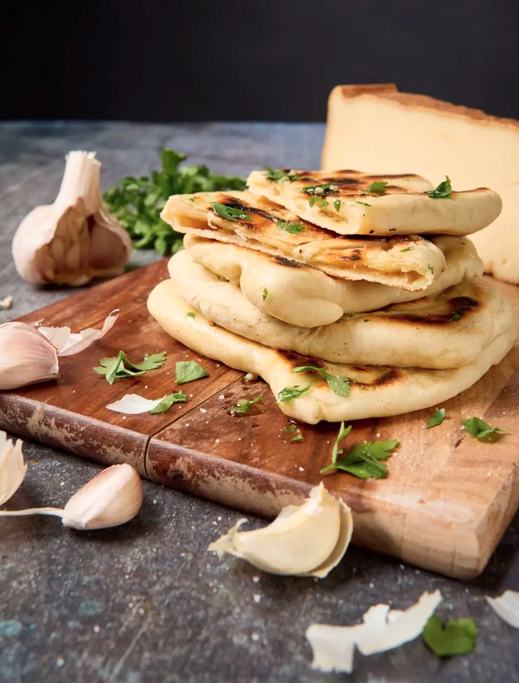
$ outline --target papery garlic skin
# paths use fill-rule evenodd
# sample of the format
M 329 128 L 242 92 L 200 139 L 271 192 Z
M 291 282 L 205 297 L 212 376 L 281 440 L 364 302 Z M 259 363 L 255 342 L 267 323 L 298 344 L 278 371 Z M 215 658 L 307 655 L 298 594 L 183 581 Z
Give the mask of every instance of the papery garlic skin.
M 114 310 L 106 317 L 101 329 L 89 328 L 73 334 L 68 326 L 60 327 L 37 327 L 38 331 L 53 344 L 56 348 L 60 357 L 74 355 L 85 349 L 106 335 L 112 328 L 118 317 L 118 310 Z
M 342 559 L 351 538 L 353 527 L 351 512 L 345 504 L 329 494 L 322 484 L 313 488 L 308 499 L 300 506 L 286 506 L 269 526 L 254 531 L 240 532 L 239 528 L 246 520 L 242 519 L 226 534 L 209 546 L 209 550 L 216 551 L 220 558 L 225 552 L 246 560 L 256 567 L 270 573 L 285 575 L 310 576 L 324 577 Z
M 7 390 L 58 378 L 59 366 L 57 350 L 37 329 L 25 323 L 19 322 L 8 322 L 0 326 L 0 348 L 2 352 L 0 356 L 0 390 Z
M 19 488 L 24 478 L 27 471 L 27 466 L 24 462 L 22 447 L 23 443 L 20 439 L 15 443 L 8 439 L 5 432 L 0 431 L 0 505 L 2 505 L 10 499 Z
M 495 611 L 498 616 L 511 626 L 515 628 L 519 628 L 519 592 L 507 590 L 500 596 L 496 598 L 485 596 L 485 599 L 491 608 Z
M 100 175 L 101 163 L 95 159 L 95 152 L 73 151 L 67 155 L 65 172 L 59 192 L 54 204 L 38 207 L 26 216 L 18 228 L 13 241 L 13 256 L 17 270 L 23 279 L 34 284 L 56 283 L 77 286 L 85 284 L 95 277 L 104 277 L 122 274 L 131 254 L 132 242 L 126 231 L 108 211 L 103 202 L 100 185 Z
M 99 529 L 117 526 L 127 522 L 137 515 L 142 505 L 143 497 L 141 480 L 136 470 L 130 464 L 119 464 L 110 467 L 102 471 L 72 496 L 63 510 L 62 521 L 64 526 L 82 530 L 87 529 Z

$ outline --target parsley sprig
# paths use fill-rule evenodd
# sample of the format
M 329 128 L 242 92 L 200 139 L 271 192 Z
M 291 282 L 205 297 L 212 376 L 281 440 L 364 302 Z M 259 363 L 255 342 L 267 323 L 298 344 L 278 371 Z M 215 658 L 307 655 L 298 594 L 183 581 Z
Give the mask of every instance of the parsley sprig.
M 166 352 L 162 352 L 157 354 L 145 354 L 143 362 L 136 364 L 129 360 L 124 351 L 121 350 L 116 357 L 105 358 L 99 359 L 99 366 L 94 368 L 94 372 L 100 375 L 104 375 L 108 383 L 112 386 L 116 379 L 142 375 L 147 371 L 156 369 L 163 366 L 166 358 Z
M 479 441 L 486 442 L 492 442 L 497 440 L 502 435 L 507 433 L 509 429 L 501 429 L 496 427 L 492 427 L 478 417 L 474 417 L 467 420 L 461 420 L 461 422 L 469 434 L 476 437 Z
M 451 196 L 452 192 L 452 187 L 451 182 L 449 176 L 446 176 L 446 180 L 442 182 L 432 191 L 428 192 L 428 196 L 433 199 L 442 198 L 447 198 Z
M 295 386 L 283 388 L 278 394 L 278 404 L 284 402 L 291 401 L 297 398 L 310 389 L 310 385 L 307 386 L 301 389 L 300 390 L 299 385 L 295 385 Z
M 183 235 L 176 232 L 160 218 L 160 213 L 170 195 L 229 190 L 243 190 L 246 186 L 245 179 L 238 176 L 224 175 L 212 173 L 205 165 L 179 165 L 187 158 L 185 154 L 172 149 L 165 148 L 161 150 L 161 169 L 152 171 L 151 176 L 134 177 L 129 175 L 104 193 L 104 200 L 109 210 L 119 221 L 128 232 L 136 249 L 154 249 L 162 255 L 175 253 L 182 248 Z
M 334 376 L 327 372 L 325 368 L 314 366 L 301 366 L 293 369 L 292 373 L 313 372 L 317 372 L 327 383 L 331 391 L 342 397 L 348 397 L 350 392 L 350 380 L 346 377 Z
M 231 407 L 229 411 L 231 415 L 243 415 L 247 414 L 253 405 L 259 402 L 263 399 L 263 394 L 260 394 L 251 400 L 245 399 L 239 399 L 235 405 Z

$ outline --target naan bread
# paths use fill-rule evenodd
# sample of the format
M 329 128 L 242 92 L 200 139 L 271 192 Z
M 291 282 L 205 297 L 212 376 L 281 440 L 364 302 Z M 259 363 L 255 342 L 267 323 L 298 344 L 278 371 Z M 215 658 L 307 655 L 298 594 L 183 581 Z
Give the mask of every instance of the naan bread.
M 223 281 L 212 272 L 194 262 L 185 250 L 171 257 L 168 265 L 169 273 L 179 295 L 210 321 L 234 333 L 273 348 L 321 358 L 336 363 L 357 363 L 371 365 L 390 365 L 398 367 L 453 368 L 469 363 L 490 343 L 512 325 L 512 308 L 497 284 L 488 279 L 471 278 L 441 293 L 409 303 L 395 305 L 369 313 L 347 315 L 330 325 L 310 329 L 289 325 L 265 314 L 250 303 L 235 284 Z M 293 305 L 298 306 L 297 299 L 292 299 Z
M 432 295 L 456 284 L 466 277 L 480 276 L 483 272 L 483 264 L 469 238 L 451 236 L 432 237 L 433 242 L 444 254 L 446 261 L 446 269 L 427 289 L 417 292 L 412 292 L 366 281 L 349 281 L 328 276 L 324 272 L 308 266 L 295 267 L 293 262 L 234 245 L 205 239 L 191 235 L 186 235 L 184 245 L 191 258 L 217 275 L 224 277 L 240 287 L 242 293 L 253 305 L 264 313 L 292 325 L 310 328 L 333 323 L 346 314 L 375 310 L 391 304 L 405 302 Z
M 178 231 L 246 247 L 317 268 L 334 277 L 349 280 L 365 280 L 413 291 L 424 290 L 446 269 L 444 254 L 430 241 L 415 235 L 385 237 L 342 237 L 304 221 L 294 214 L 262 197 L 246 192 L 204 193 L 194 195 L 175 195 L 170 197 L 161 214 L 162 219 Z M 229 220 L 218 214 L 229 208 L 235 215 Z M 245 217 L 240 220 L 236 215 Z
M 427 195 L 433 188 L 429 182 L 420 176 L 410 174 L 398 175 L 377 175 L 348 170 L 333 171 L 288 171 L 282 179 L 270 180 L 268 171 L 253 171 L 247 181 L 250 190 L 280 204 L 305 219 L 325 228 L 344 235 L 363 234 L 385 235 L 398 234 L 441 234 L 468 235 L 483 229 L 497 218 L 501 211 L 502 203 L 498 194 L 490 189 L 482 188 L 453 193 L 447 198 L 433 199 Z M 372 183 L 386 182 L 382 192 L 367 192 Z M 341 205 L 337 208 L 334 204 L 338 199 Z M 319 197 L 314 204 L 313 197 Z
M 178 295 L 172 280 L 165 280 L 155 287 L 148 298 L 148 309 L 164 331 L 198 353 L 222 362 L 235 369 L 260 375 L 269 384 L 276 397 L 284 387 L 312 387 L 296 399 L 279 403 L 280 408 L 287 416 L 312 424 L 324 420 L 333 422 L 403 414 L 438 404 L 460 393 L 475 383 L 491 366 L 500 362 L 516 341 L 513 331 L 509 330 L 496 339 L 477 356 L 471 364 L 454 370 L 399 369 L 388 367 L 363 367 L 356 365 L 340 365 L 326 364 L 327 371 L 334 376 L 348 377 L 351 383 L 349 396 L 342 397 L 331 391 L 327 383 L 316 373 L 293 374 L 292 369 L 306 365 L 323 365 L 320 361 L 295 354 L 277 351 L 245 339 L 211 324 Z M 188 313 L 194 313 L 194 317 L 188 317 Z

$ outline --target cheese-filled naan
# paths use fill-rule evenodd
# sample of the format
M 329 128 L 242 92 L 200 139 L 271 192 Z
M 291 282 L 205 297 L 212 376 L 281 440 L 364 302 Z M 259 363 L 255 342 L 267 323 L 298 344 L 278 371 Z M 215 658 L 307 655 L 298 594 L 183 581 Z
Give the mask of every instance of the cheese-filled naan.
M 393 305 L 377 311 L 347 315 L 332 324 L 311 329 L 293 326 L 271 317 L 252 305 L 235 284 L 223 281 L 215 274 L 192 260 L 185 250 L 171 257 L 168 266 L 170 276 L 179 295 L 211 322 L 234 333 L 273 348 L 319 358 L 336 363 L 356 363 L 368 365 L 389 365 L 398 367 L 455 368 L 472 362 L 483 349 L 512 326 L 513 317 L 511 305 L 501 292 L 499 285 L 486 278 L 470 278 L 440 293 L 411 302 Z M 292 305 L 299 305 L 296 298 Z
M 334 277 L 349 280 L 365 280 L 411 291 L 423 290 L 434 282 L 446 268 L 445 256 L 433 242 L 416 235 L 381 237 L 357 236 L 343 237 L 303 220 L 296 215 L 263 197 L 247 192 L 203 193 L 192 195 L 175 195 L 170 197 L 161 214 L 162 219 L 177 231 L 242 246 L 316 268 Z
M 439 192 L 440 197 L 434 198 L 428 194 L 434 189 L 427 179 L 412 174 L 390 175 L 371 174 L 353 170 L 323 171 L 268 170 L 251 172 L 247 182 L 250 190 L 284 206 L 306 220 L 342 235 L 443 234 L 468 235 L 483 229 L 495 220 L 501 212 L 502 204 L 499 194 L 487 188 L 479 188 L 458 192 L 453 191 L 445 197 L 446 191 Z
M 446 270 L 425 290 L 413 292 L 377 283 L 358 280 L 350 281 L 332 277 L 317 269 L 236 245 L 204 239 L 193 235 L 185 235 L 184 247 L 194 261 L 239 286 L 242 293 L 254 306 L 266 314 L 290 324 L 308 328 L 331 324 L 346 314 L 365 312 L 435 294 L 456 284 L 466 277 L 480 276 L 483 272 L 483 265 L 472 242 L 467 238 L 452 236 L 437 236 L 432 238 L 433 243 L 443 252 L 446 260 Z
M 504 333 L 489 345 L 468 365 L 452 370 L 436 370 L 332 364 L 296 354 L 272 349 L 246 339 L 212 324 L 180 297 L 172 280 L 165 280 L 153 289 L 148 299 L 148 309 L 164 331 L 194 351 L 224 363 L 235 369 L 260 375 L 270 386 L 278 401 L 279 408 L 289 417 L 314 425 L 322 420 L 333 422 L 398 415 L 436 405 L 460 393 L 475 383 L 491 366 L 500 362 L 516 341 L 513 329 Z M 318 372 L 292 372 L 297 368 L 315 366 L 323 368 L 330 377 L 341 377 L 341 395 L 332 390 L 328 381 Z M 280 400 L 288 396 L 293 396 L 292 400 Z M 280 394 L 286 388 L 293 390 Z

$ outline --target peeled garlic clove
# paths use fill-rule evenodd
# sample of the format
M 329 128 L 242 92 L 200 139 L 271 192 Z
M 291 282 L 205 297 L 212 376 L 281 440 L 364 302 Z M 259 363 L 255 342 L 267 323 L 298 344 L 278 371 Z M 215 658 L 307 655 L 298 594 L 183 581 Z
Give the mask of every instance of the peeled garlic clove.
M 274 574 L 324 577 L 342 558 L 350 541 L 353 528 L 351 512 L 344 502 L 337 499 L 328 493 L 322 484 L 313 488 L 308 499 L 300 506 L 286 506 L 269 526 L 254 531 L 240 532 L 239 528 L 246 520 L 242 519 L 226 534 L 209 546 L 209 550 L 216 551 L 220 558 L 225 552 L 246 560 L 260 569 Z
M 76 286 L 84 284 L 94 278 L 121 274 L 131 254 L 132 244 L 127 232 L 109 212 L 103 202 L 100 186 L 100 175 L 101 163 L 95 159 L 95 154 L 82 151 L 74 151 L 67 154 L 65 171 L 59 193 L 53 205 L 36 207 L 20 224 L 13 240 L 13 255 L 16 267 L 22 278 L 34 284 L 56 283 Z
M 23 442 L 19 440 L 15 443 L 7 439 L 6 432 L 0 431 L 0 505 L 2 505 L 10 499 L 18 489 L 24 478 L 27 470 L 27 466 L 24 462 L 22 447 Z
M 489 605 L 497 614 L 497 615 L 511 626 L 515 628 L 519 628 L 519 592 L 507 590 L 500 597 L 494 598 L 485 595 L 485 599 Z
M 118 311 L 113 311 L 105 320 L 101 329 L 88 328 L 77 333 L 72 333 L 69 327 L 41 327 L 37 328 L 39 332 L 49 340 L 57 349 L 60 357 L 65 356 L 73 355 L 87 348 L 96 341 L 102 338 L 113 327 L 118 316 Z
M 55 347 L 36 329 L 31 326 L 21 322 L 8 322 L 0 326 L 0 348 L 2 352 L 0 356 L 0 390 L 7 390 L 54 379 L 58 376 L 59 372 L 58 356 Z
M 102 471 L 70 498 L 63 511 L 62 520 L 64 526 L 79 529 L 101 529 L 120 525 L 127 522 L 137 515 L 141 507 L 143 498 L 141 479 L 135 469 L 128 464 L 121 464 L 112 466 Z

